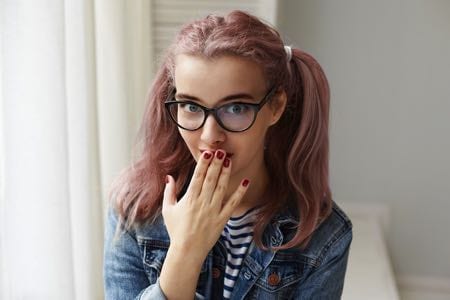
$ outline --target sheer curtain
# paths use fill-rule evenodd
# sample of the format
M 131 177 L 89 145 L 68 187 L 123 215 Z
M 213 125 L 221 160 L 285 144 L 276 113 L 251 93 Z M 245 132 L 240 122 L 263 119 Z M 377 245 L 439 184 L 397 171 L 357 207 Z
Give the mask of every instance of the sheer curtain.
M 0 9 L 0 233 L 0 299 L 103 299 L 102 274 L 103 226 L 108 186 L 113 178 L 129 161 L 131 148 L 146 88 L 151 72 L 146 44 L 150 40 L 149 1 L 121 1 L 93 0 L 68 1 L 52 0 L 1 0 Z

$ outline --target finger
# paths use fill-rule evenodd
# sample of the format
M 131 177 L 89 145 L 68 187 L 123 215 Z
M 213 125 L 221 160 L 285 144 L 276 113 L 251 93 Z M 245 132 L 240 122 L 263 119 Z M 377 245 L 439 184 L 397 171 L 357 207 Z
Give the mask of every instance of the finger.
M 205 176 L 206 176 L 207 170 L 208 168 L 213 155 L 214 154 L 209 151 L 204 151 L 206 152 L 203 152 L 198 161 L 193 174 L 191 181 L 189 185 L 186 193 L 192 195 L 195 199 L 200 194 Z
M 205 179 L 202 187 L 201 194 L 202 198 L 207 199 L 211 201 L 219 178 L 226 153 L 222 150 L 217 150 L 213 159 L 206 173 Z
M 217 205 L 222 208 L 222 203 L 228 187 L 228 184 L 231 172 L 231 160 L 227 158 L 225 158 L 221 172 L 216 186 L 215 189 L 211 202 L 212 205 Z
M 250 183 L 248 179 L 244 179 L 239 186 L 231 196 L 225 204 L 220 214 L 221 218 L 228 220 L 231 216 L 234 210 L 239 204 L 247 191 Z
M 163 211 L 170 206 L 174 205 L 177 203 L 176 194 L 176 188 L 174 179 L 170 175 L 166 175 L 166 183 L 163 196 L 163 200 L 162 209 Z

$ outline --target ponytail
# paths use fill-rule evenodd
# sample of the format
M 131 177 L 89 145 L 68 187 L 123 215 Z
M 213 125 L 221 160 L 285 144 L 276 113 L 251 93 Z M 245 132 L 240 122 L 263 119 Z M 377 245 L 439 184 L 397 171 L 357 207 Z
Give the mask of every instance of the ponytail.
M 292 49 L 292 58 L 287 60 L 288 68 L 288 75 L 284 87 L 288 101 L 285 112 L 279 122 L 269 130 L 266 142 L 267 147 L 266 160 L 270 174 L 288 174 L 284 176 L 274 176 L 271 189 L 277 191 L 275 200 L 267 204 L 267 209 L 262 213 L 273 216 L 275 212 L 287 207 L 293 210 L 300 221 L 295 235 L 290 241 L 277 249 L 282 249 L 306 245 L 308 238 L 322 220 L 330 214 L 332 206 L 328 167 L 329 151 L 328 126 L 329 120 L 329 100 L 330 96 L 328 83 L 322 68 L 312 56 L 299 49 Z M 255 236 L 259 236 L 256 232 L 261 233 L 266 224 L 258 224 L 255 228 Z

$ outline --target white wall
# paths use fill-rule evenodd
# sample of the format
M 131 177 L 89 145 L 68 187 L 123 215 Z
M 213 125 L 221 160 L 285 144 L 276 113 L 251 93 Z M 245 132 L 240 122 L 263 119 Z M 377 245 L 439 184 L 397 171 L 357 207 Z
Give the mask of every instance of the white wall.
M 388 246 L 396 274 L 400 276 L 433 276 L 450 278 L 450 36 L 450 0 L 385 0 L 295 1 L 281 0 L 279 27 L 288 43 L 299 46 L 316 57 L 324 68 L 330 82 L 332 94 L 331 123 L 331 182 L 336 202 L 379 202 L 389 205 L 391 212 L 391 221 L 387 235 Z

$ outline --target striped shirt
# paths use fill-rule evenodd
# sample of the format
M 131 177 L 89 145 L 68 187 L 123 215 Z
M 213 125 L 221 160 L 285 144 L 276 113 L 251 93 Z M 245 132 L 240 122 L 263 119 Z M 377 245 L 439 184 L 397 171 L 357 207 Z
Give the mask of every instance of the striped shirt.
M 252 208 L 242 215 L 237 217 L 231 217 L 225 226 L 220 238 L 224 243 L 227 249 L 227 262 L 224 277 L 224 286 L 223 299 L 230 299 L 231 293 L 238 276 L 244 258 L 253 239 L 253 222 L 257 211 L 256 208 Z

